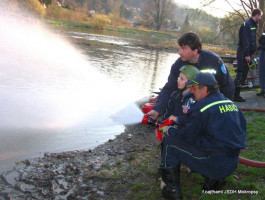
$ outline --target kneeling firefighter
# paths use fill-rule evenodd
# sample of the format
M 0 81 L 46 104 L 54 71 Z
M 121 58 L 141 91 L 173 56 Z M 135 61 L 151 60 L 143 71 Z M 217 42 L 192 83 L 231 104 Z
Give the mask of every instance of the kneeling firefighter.
M 205 183 L 203 187 L 204 190 L 216 190 L 220 184 L 226 177 L 231 175 L 237 168 L 240 150 L 246 147 L 246 121 L 241 111 L 232 101 L 227 98 L 218 90 L 217 83 L 213 75 L 209 73 L 198 73 L 193 81 L 186 82 L 186 85 L 190 87 L 191 91 L 194 95 L 196 103 L 191 106 L 183 125 L 178 127 L 168 126 L 164 132 L 165 136 L 163 140 L 163 148 L 161 166 L 158 171 L 166 185 L 162 191 L 163 197 L 167 199 L 182 199 L 180 184 L 180 164 L 183 164 L 193 171 L 198 173 L 205 177 Z

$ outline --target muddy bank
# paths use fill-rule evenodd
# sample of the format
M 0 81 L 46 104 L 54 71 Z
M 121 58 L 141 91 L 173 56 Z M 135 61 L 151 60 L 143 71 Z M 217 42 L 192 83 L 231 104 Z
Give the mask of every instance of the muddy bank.
M 85 151 L 75 151 L 52 154 L 45 154 L 44 157 L 27 160 L 17 163 L 14 168 L 1 174 L 0 183 L 0 199 L 107 199 L 129 199 L 133 191 L 129 188 L 137 187 L 137 183 L 150 182 L 154 182 L 156 178 L 156 170 L 159 164 L 160 157 L 159 146 L 159 142 L 155 140 L 154 128 L 140 124 L 127 126 L 125 132 L 117 136 L 115 140 L 110 140 L 94 149 Z M 148 173 L 141 173 L 141 170 L 146 170 Z

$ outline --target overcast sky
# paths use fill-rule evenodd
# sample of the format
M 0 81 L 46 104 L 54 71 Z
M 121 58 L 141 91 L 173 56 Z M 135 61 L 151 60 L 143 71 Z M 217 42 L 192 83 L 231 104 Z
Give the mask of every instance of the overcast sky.
M 176 2 L 180 4 L 185 5 L 192 8 L 197 8 L 202 9 L 211 14 L 218 17 L 224 17 L 228 12 L 232 10 L 232 8 L 224 1 L 226 0 L 215 0 L 215 2 L 211 4 L 212 5 L 206 7 L 202 7 L 203 3 L 200 2 L 206 2 L 203 0 L 185 0 L 187 1 L 181 0 L 173 0 Z M 236 0 L 229 1 L 232 2 L 236 2 Z M 235 4 L 234 5 L 235 7 Z

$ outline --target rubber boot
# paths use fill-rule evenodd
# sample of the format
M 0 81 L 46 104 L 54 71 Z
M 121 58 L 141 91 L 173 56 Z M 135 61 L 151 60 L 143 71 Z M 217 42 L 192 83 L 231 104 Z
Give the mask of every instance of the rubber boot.
M 161 176 L 166 185 L 162 190 L 163 197 L 166 199 L 179 200 L 183 199 L 182 198 L 180 187 L 180 165 L 177 166 L 168 168 L 159 168 L 159 173 Z
M 240 95 L 240 90 L 241 88 L 240 87 L 236 87 L 235 90 L 234 99 L 232 100 L 239 102 L 245 102 L 246 100 L 241 96 Z
M 218 190 L 226 183 L 225 179 L 215 180 L 217 179 L 211 179 L 207 177 L 205 177 L 205 182 L 203 186 L 203 190 Z

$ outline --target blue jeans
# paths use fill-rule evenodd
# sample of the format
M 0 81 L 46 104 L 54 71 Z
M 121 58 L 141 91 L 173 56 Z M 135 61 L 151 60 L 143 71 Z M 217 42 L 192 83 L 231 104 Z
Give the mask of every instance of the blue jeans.
M 217 179 L 222 179 L 226 177 L 231 175 L 236 169 L 238 164 L 238 156 L 231 157 L 223 156 L 208 156 L 203 153 L 199 148 L 189 145 L 180 144 L 173 136 L 166 136 L 163 141 L 164 145 L 162 155 L 162 164 L 161 162 L 162 167 L 172 167 L 178 165 L 182 163 L 193 171 L 194 171 L 204 176 L 209 178 L 219 180 Z
M 259 53 L 259 62 L 258 66 L 259 76 L 259 81 L 261 92 L 265 92 L 265 52 L 264 50 L 260 50 Z

